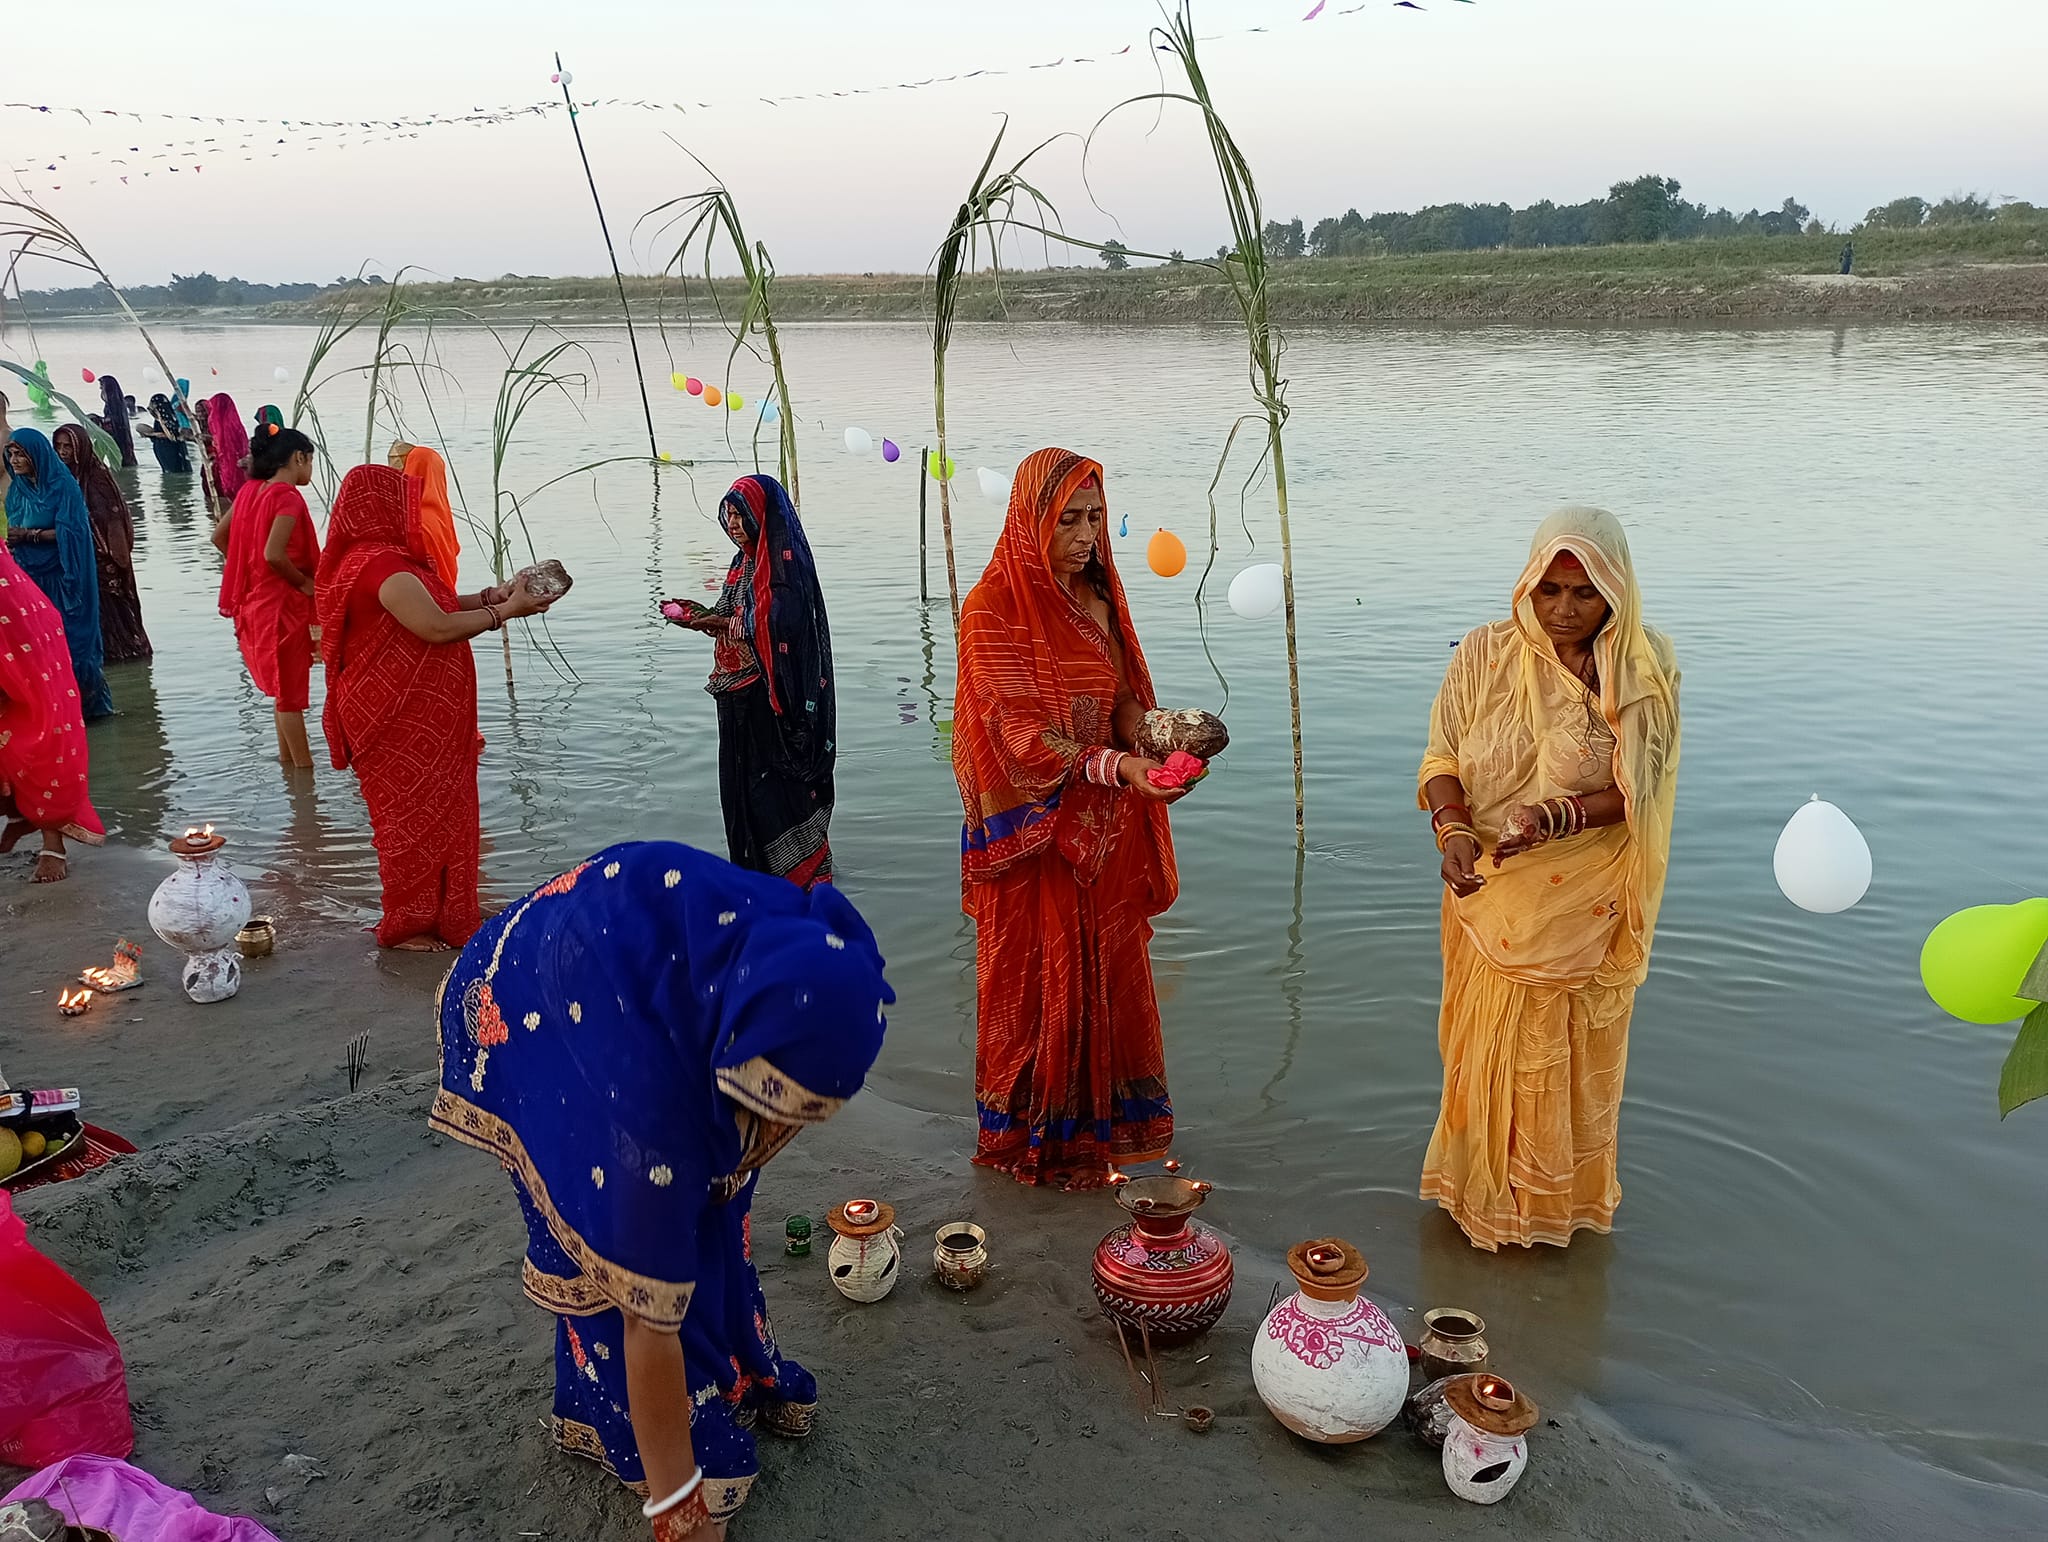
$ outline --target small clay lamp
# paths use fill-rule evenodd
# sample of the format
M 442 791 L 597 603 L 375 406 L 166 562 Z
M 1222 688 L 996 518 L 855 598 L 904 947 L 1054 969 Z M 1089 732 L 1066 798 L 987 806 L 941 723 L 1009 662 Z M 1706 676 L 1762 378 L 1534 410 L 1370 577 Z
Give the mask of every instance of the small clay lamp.
M 870 1199 L 852 1199 L 834 1207 L 827 1215 L 828 1226 L 838 1235 L 858 1239 L 876 1236 L 888 1231 L 895 1225 L 896 1213 L 890 1204 Z
M 1541 1415 L 1537 1406 L 1502 1377 L 1490 1374 L 1475 1374 L 1458 1378 L 1445 1390 L 1445 1400 L 1460 1419 L 1483 1433 L 1502 1438 L 1510 1438 L 1524 1433 L 1535 1425 Z
M 1290 1249 L 1287 1262 L 1304 1295 L 1317 1301 L 1340 1302 L 1355 1298 L 1369 1273 L 1369 1266 L 1360 1251 L 1341 1239 L 1325 1238 L 1301 1243 Z

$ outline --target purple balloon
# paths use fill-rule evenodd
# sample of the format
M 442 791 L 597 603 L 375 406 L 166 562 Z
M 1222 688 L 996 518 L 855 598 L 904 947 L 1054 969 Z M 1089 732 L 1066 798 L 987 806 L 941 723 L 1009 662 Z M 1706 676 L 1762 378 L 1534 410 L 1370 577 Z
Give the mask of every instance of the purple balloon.
M 899 459 L 901 452 L 898 446 L 891 440 L 884 438 L 882 445 L 882 454 L 885 461 L 893 463 Z

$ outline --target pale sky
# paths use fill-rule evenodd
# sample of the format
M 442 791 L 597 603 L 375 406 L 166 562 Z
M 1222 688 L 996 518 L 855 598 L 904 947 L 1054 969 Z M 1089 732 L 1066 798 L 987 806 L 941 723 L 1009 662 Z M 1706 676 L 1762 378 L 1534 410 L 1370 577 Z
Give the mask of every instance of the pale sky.
M 582 97 L 683 101 L 688 114 L 593 107 L 581 117 L 602 194 L 629 270 L 659 267 L 646 238 L 624 250 L 640 214 L 706 180 L 662 135 L 673 133 L 720 173 L 782 271 L 923 271 L 1003 112 L 1016 154 L 1049 135 L 1089 129 L 1115 102 L 1155 88 L 1144 32 L 1158 14 L 1150 0 L 572 0 L 359 0 L 341 7 L 244 0 L 95 0 L 88 46 L 17 28 L 0 64 L 0 99 L 76 107 L 283 118 L 406 117 L 546 100 L 557 47 Z M 2048 203 L 2048 6 L 2032 0 L 1421 0 L 1427 11 L 1332 0 L 1314 23 L 1300 20 L 1314 0 L 1197 0 L 1198 30 L 1218 35 L 1202 55 L 1220 106 L 1252 163 L 1269 216 L 1284 218 L 1455 201 L 1579 201 L 1646 170 L 1680 178 L 1686 197 L 1742 210 L 1796 195 L 1825 220 L 1848 223 L 1892 196 L 1972 190 Z M 278 282 L 413 265 L 443 275 L 602 273 L 605 260 L 565 116 L 432 129 L 394 143 L 304 148 L 309 131 L 0 111 L 0 163 L 81 234 L 121 282 L 161 282 L 175 269 Z M 1187 110 L 1138 108 L 1111 122 L 1088 167 L 1099 214 L 1080 185 L 1076 146 L 1056 145 L 1036 173 L 1076 234 L 1212 252 L 1225 228 L 1205 147 Z M 950 85 L 775 107 L 758 98 L 922 79 L 977 69 L 1008 71 Z M 253 162 L 242 146 L 167 150 L 165 142 L 255 132 Z M 45 267 L 22 275 L 30 288 L 73 281 Z M 1029 69 L 1080 54 L 1100 63 Z

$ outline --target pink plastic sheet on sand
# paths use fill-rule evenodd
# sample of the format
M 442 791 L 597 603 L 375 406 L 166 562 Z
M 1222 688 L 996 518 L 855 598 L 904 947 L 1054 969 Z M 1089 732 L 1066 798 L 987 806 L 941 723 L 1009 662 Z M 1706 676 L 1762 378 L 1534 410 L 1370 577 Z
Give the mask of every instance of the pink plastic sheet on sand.
M 43 1498 L 76 1524 L 106 1529 L 122 1542 L 279 1542 L 274 1535 L 250 1519 L 218 1516 L 201 1508 L 188 1494 L 170 1488 L 124 1461 L 82 1454 L 44 1468 L 2 1498 L 0 1502 Z

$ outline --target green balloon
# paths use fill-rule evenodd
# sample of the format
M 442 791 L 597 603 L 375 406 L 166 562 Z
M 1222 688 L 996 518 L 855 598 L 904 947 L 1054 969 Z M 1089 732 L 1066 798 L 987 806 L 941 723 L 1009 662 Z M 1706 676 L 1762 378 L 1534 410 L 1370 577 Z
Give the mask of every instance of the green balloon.
M 2048 939 L 2048 898 L 2037 898 L 2011 904 L 1972 907 L 1951 915 L 1936 926 L 1923 945 L 1920 974 L 1931 998 L 1946 1012 L 1964 1021 L 1987 1025 L 2004 1023 L 2027 1015 L 2036 1004 L 2015 994 Z

